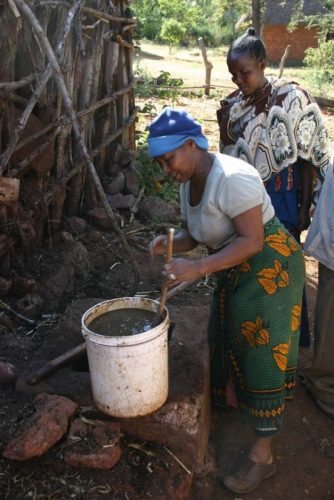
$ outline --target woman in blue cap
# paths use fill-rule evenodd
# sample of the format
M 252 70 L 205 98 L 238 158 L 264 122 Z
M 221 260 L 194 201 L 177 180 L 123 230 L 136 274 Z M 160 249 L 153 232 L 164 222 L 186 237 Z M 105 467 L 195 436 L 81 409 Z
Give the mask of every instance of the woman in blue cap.
M 207 248 L 208 254 L 198 258 L 175 258 L 163 269 L 163 274 L 174 285 L 189 279 L 200 278 L 210 273 L 216 274 L 217 284 L 213 298 L 208 331 L 211 360 L 211 379 L 213 402 L 225 404 L 227 383 L 232 382 L 240 414 L 254 431 L 255 439 L 247 454 L 242 456 L 235 472 L 223 478 L 224 484 L 235 493 L 244 493 L 254 490 L 264 479 L 276 472 L 271 449 L 272 439 L 281 429 L 286 398 L 292 397 L 297 359 L 302 295 L 304 279 L 304 266 L 301 248 L 275 216 L 273 207 L 258 172 L 244 161 L 218 153 L 214 154 L 208 151 L 208 142 L 199 125 L 186 111 L 167 107 L 150 125 L 148 143 L 149 154 L 158 161 L 165 173 L 181 183 L 180 193 L 182 228 L 174 238 L 174 252 L 186 252 L 203 243 Z M 163 255 L 166 250 L 166 236 L 158 235 L 150 244 L 151 255 Z

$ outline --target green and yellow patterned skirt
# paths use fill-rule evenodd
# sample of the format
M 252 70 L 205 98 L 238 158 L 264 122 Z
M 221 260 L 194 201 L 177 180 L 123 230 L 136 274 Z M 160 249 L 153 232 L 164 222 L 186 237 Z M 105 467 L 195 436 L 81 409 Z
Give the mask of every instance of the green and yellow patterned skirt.
M 217 285 L 213 299 L 208 331 L 211 356 L 211 378 L 213 402 L 219 404 L 225 404 L 225 389 L 228 378 L 232 380 L 242 418 L 252 427 L 256 434 L 264 437 L 277 433 L 281 428 L 286 398 L 292 397 L 295 384 L 295 375 L 298 353 L 302 295 L 305 276 L 305 268 L 301 247 L 275 217 L 265 225 L 264 246 L 262 251 L 239 266 L 217 273 Z

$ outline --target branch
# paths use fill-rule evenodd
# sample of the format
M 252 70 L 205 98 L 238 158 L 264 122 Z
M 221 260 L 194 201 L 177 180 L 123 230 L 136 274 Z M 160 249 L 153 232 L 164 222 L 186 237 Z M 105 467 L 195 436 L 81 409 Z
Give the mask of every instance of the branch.
M 84 12 L 100 19 L 117 22 L 123 23 L 129 23 L 136 24 L 137 22 L 135 18 L 120 17 L 114 16 L 108 14 L 89 7 L 82 7 L 82 12 Z
M 117 34 L 115 38 L 116 42 L 120 45 L 131 50 L 134 50 L 134 46 L 130 43 L 124 40 L 121 35 Z
M 8 82 L 1 82 L 0 85 L 0 90 L 7 91 L 5 92 L 10 92 L 22 87 L 23 87 L 29 84 L 36 79 L 37 75 L 36 74 L 32 74 L 18 81 Z
M 279 73 L 278 78 L 281 78 L 283 74 L 284 68 L 285 63 L 290 51 L 291 45 L 287 45 L 287 46 L 281 59 L 279 67 Z
M 136 24 L 137 22 L 136 18 L 132 18 L 115 16 L 109 14 L 90 7 L 81 6 L 81 11 L 92 16 L 102 20 L 123 23 L 129 23 Z M 59 0 L 45 0 L 41 2 L 41 5 L 58 5 L 70 7 L 72 5 L 68 2 Z

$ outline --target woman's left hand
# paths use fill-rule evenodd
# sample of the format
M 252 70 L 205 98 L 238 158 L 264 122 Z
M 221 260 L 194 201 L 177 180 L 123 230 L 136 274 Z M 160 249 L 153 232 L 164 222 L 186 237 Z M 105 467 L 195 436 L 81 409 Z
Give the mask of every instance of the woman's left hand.
M 199 262 L 196 260 L 180 258 L 176 258 L 169 263 L 165 264 L 164 269 L 162 273 L 165 278 L 169 281 L 171 285 L 175 285 L 185 281 L 201 277 L 199 270 Z

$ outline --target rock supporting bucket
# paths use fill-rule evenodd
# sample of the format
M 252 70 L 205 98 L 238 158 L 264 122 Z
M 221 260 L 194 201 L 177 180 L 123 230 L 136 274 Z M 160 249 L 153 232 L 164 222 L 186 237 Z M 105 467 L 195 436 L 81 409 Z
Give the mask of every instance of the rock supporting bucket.
M 168 335 L 169 317 L 167 309 L 164 320 L 157 326 L 145 332 L 127 336 L 106 336 L 98 334 L 89 330 L 90 323 L 96 318 L 110 311 L 124 308 L 141 309 L 157 312 L 159 305 L 157 301 L 135 297 L 129 297 L 105 301 L 90 308 L 82 317 L 82 333 L 86 341 L 86 346 L 91 379 L 93 397 L 96 405 L 101 411 L 109 415 L 126 418 L 145 415 L 158 409 L 165 403 L 168 393 Z

